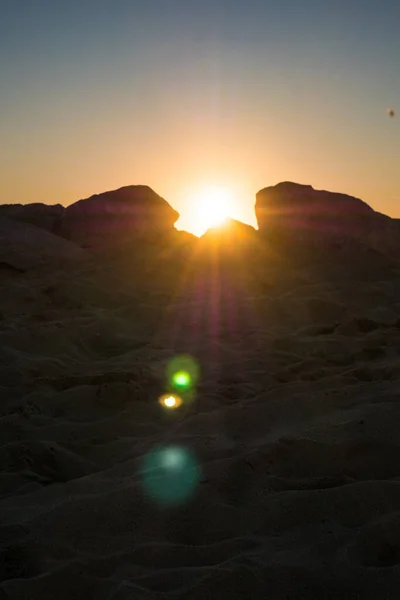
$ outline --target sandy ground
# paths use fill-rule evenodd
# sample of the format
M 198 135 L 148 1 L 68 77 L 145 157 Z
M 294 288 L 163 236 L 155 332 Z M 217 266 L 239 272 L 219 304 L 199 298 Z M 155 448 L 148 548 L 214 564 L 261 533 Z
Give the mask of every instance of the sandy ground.
M 234 276 L 217 269 L 189 269 L 186 255 L 165 253 L 163 261 L 142 267 L 133 252 L 123 260 L 87 259 L 66 242 L 47 254 L 25 253 L 19 237 L 19 254 L 12 253 L 3 238 L 0 248 L 0 487 L 1 599 L 40 600 L 256 599 L 398 599 L 400 592 L 400 357 L 400 277 L 326 280 L 323 272 L 284 273 L 272 265 L 262 265 L 263 279 L 252 279 L 248 269 Z M 156 401 L 165 390 L 168 361 L 185 352 L 193 356 L 201 371 L 193 398 L 170 413 Z M 171 457 L 171 451 L 192 459 L 172 478 L 142 467 L 155 450 Z M 189 485 L 191 493 L 174 505 L 165 505 L 165 494 L 175 483 Z M 159 477 L 152 493 L 146 484 Z

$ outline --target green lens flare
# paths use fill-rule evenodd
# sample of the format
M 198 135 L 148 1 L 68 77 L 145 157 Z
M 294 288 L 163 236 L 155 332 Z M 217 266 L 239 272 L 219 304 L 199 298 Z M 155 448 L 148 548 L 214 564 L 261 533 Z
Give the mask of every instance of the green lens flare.
M 178 372 L 174 374 L 172 379 L 174 384 L 175 385 L 179 387 L 185 388 L 190 386 L 191 382 L 190 374 L 184 371 L 178 371 Z
M 197 362 L 191 357 L 187 355 L 178 355 L 170 361 L 167 367 L 167 382 L 170 387 L 179 389 L 186 392 L 193 391 L 199 378 L 199 367 Z

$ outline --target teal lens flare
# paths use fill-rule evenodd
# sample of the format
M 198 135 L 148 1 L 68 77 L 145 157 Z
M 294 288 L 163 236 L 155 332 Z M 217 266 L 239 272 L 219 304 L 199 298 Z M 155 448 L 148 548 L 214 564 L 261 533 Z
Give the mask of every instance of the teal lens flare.
M 167 507 L 171 507 L 181 505 L 192 496 L 196 488 L 200 478 L 201 472 L 200 468 L 194 455 L 187 450 L 178 446 L 169 446 L 165 447 L 160 447 L 146 454 L 142 462 L 140 473 L 143 489 L 146 495 L 154 502 L 160 506 Z

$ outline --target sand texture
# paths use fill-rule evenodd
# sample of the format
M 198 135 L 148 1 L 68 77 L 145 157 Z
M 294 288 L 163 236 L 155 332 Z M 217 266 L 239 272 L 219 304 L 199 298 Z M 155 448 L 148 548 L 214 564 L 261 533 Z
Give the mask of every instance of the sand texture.
M 264 249 L 251 260 L 229 256 L 225 261 L 198 251 L 192 237 L 176 232 L 158 245 L 128 245 L 117 253 L 88 251 L 37 227 L 2 219 L 0 225 L 0 599 L 21 600 L 264 600 L 399 599 L 400 591 L 400 275 L 389 260 L 386 268 L 357 250 L 318 262 L 295 264 Z M 191 492 L 178 504 L 167 506 L 143 484 L 153 476 L 142 461 L 156 449 L 189 455 L 194 461 L 178 474 L 178 483 L 191 485 Z M 174 411 L 163 408 L 157 400 L 167 389 L 166 374 L 169 361 L 181 354 L 191 355 L 201 369 L 191 399 Z M 159 487 L 174 486 L 160 475 Z

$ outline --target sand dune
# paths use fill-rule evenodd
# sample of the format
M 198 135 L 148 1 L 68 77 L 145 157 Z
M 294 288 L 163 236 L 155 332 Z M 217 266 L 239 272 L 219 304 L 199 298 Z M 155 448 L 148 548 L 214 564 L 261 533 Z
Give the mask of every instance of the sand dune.
M 330 277 L 306 263 L 301 275 L 284 259 L 271 259 L 263 271 L 257 264 L 240 271 L 237 263 L 221 264 L 217 284 L 212 284 L 206 258 L 181 261 L 182 270 L 176 275 L 176 258 L 182 250 L 180 235 L 170 237 L 170 250 L 157 249 L 163 261 L 163 275 L 155 279 L 154 250 L 143 248 L 142 267 L 134 257 L 93 254 L 34 226 L 17 222 L 13 231 L 2 218 L 0 265 L 0 541 L 0 597 L 20 600 L 89 599 L 291 599 L 396 599 L 400 588 L 400 446 L 398 437 L 400 378 L 400 278 L 396 269 L 371 277 Z M 166 369 L 172 357 L 189 352 L 201 368 L 195 392 L 177 411 L 168 412 L 156 401 L 166 390 Z M 174 477 L 161 466 L 145 467 L 145 459 L 157 450 L 172 461 L 188 456 L 194 460 Z M 153 492 L 158 489 L 164 494 L 190 481 L 194 484 L 180 504 L 166 506 Z

